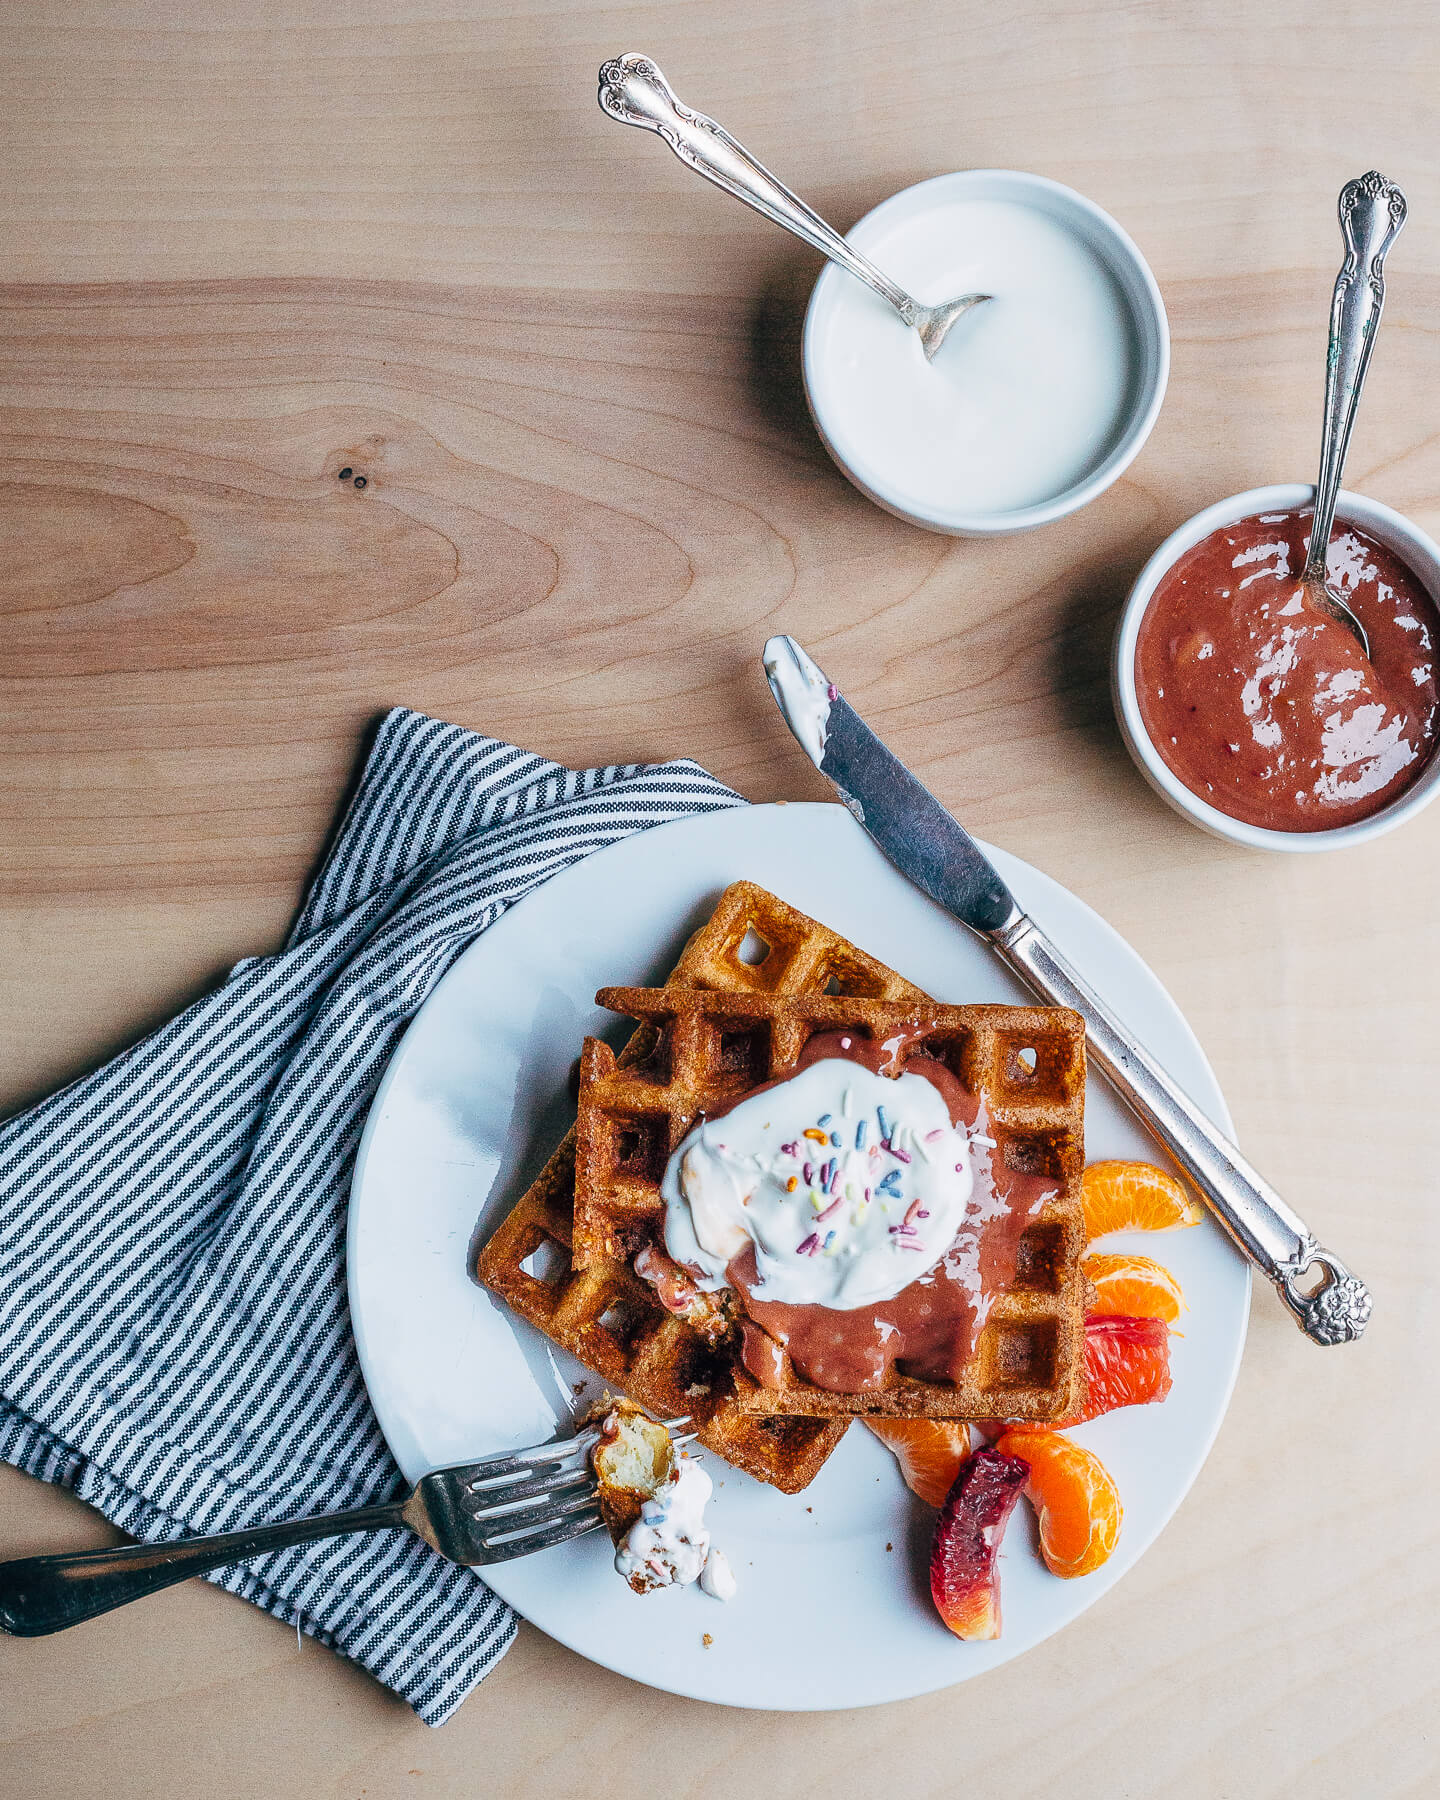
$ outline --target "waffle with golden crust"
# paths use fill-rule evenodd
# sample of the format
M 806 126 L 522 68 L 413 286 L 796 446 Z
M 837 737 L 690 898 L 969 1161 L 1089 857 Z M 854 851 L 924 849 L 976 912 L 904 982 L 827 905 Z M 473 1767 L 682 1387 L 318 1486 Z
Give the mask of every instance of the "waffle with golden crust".
M 848 1420 L 756 1416 L 739 1405 L 730 1387 L 733 1357 L 692 1324 L 666 1310 L 652 1287 L 623 1262 L 599 1259 L 583 1270 L 574 1269 L 569 1256 L 574 1193 L 574 1134 L 573 1129 L 488 1243 L 478 1262 L 479 1277 L 521 1316 L 615 1388 L 661 1417 L 691 1416 L 701 1443 L 731 1464 L 789 1494 L 808 1486 L 842 1437 Z M 548 1251 L 553 1266 L 531 1272 L 525 1265 Z
M 1008 1170 L 1054 1182 L 1048 1198 L 1020 1236 L 1015 1278 L 997 1295 L 955 1382 L 918 1379 L 892 1367 L 879 1391 L 839 1394 L 806 1380 L 782 1354 L 776 1384 L 762 1386 L 737 1364 L 732 1385 L 738 1405 L 751 1414 L 911 1416 L 1053 1420 L 1078 1409 L 1084 1398 L 1083 1325 L 1088 1288 L 1080 1264 L 1086 1242 L 1079 1187 L 1083 1169 L 1084 1025 L 1067 1009 L 989 1005 L 946 1006 L 927 999 L 875 1000 L 820 993 L 802 997 L 669 988 L 602 989 L 598 1001 L 653 1028 L 658 1042 L 646 1064 L 622 1069 L 604 1043 L 587 1041 L 579 1100 L 575 1213 L 604 1241 L 641 1247 L 662 1241 L 665 1209 L 659 1186 L 669 1156 L 695 1121 L 761 1084 L 790 1076 L 813 1033 L 847 1031 L 876 1042 L 897 1037 L 896 1072 L 915 1056 L 939 1061 L 985 1103 L 998 1179 Z
M 1033 1008 L 942 1009 L 883 964 L 752 883 L 727 888 L 709 921 L 693 936 L 664 991 L 671 1001 L 694 989 L 735 1002 L 736 1029 L 718 1029 L 707 1053 L 711 1094 L 734 1095 L 775 1072 L 776 1020 L 792 1002 L 836 1003 L 827 1025 L 858 1003 L 895 1002 L 906 1023 L 948 1012 L 975 1015 L 954 1043 L 963 1081 L 1006 1117 L 1008 1156 L 1047 1156 L 1059 1175 L 1056 1205 L 1023 1240 L 1014 1291 L 1000 1299 L 980 1360 L 985 1372 L 957 1414 L 955 1399 L 917 1382 L 879 1396 L 835 1396 L 797 1379 L 764 1391 L 738 1368 L 730 1306 L 679 1284 L 641 1280 L 632 1261 L 655 1253 L 659 1170 L 693 1117 L 680 1107 L 631 1143 L 619 1141 L 624 1118 L 656 1116 L 655 1098 L 665 1090 L 676 1060 L 672 1029 L 647 1000 L 647 1015 L 617 1059 L 604 1045 L 586 1044 L 581 1080 L 598 1108 L 602 1082 L 641 1083 L 648 1111 L 625 1112 L 636 1091 L 626 1087 L 603 1125 L 597 1110 L 589 1119 L 590 1182 L 582 1205 L 576 1197 L 577 1130 L 570 1133 L 487 1246 L 479 1262 L 479 1276 L 520 1314 L 616 1387 L 661 1415 L 691 1412 L 705 1444 L 735 1465 L 789 1493 L 814 1478 L 856 1411 L 1051 1418 L 1070 1410 L 1083 1379 L 1078 1179 L 1082 1156 L 1083 1034 L 1074 1015 Z M 812 1026 L 797 1014 L 778 1025 L 782 1047 Z M 614 1162 L 602 1170 L 597 1146 L 607 1130 Z M 547 1245 L 553 1266 L 541 1273 L 533 1258 Z M 1022 1048 L 1036 1053 L 1033 1070 L 1019 1056 Z
M 671 1312 L 625 1259 L 592 1250 L 582 1261 L 572 1258 L 576 1132 L 572 1129 L 481 1252 L 477 1273 L 511 1308 L 607 1382 L 661 1418 L 688 1414 L 695 1420 L 701 1443 L 738 1468 L 786 1493 L 797 1493 L 811 1482 L 848 1428 L 845 1418 L 768 1417 L 749 1413 L 738 1404 L 731 1385 L 733 1358 L 727 1341 L 730 1324 L 719 1309 L 702 1303 Z M 725 890 L 709 920 L 691 937 L 670 979 L 670 985 L 764 992 L 775 982 L 821 989 L 832 979 L 865 983 L 867 991 L 919 991 L 755 884 L 740 882 Z M 616 1059 L 620 1068 L 642 1067 L 655 1053 L 659 1033 L 642 1024 Z
M 596 1093 L 599 1081 L 612 1079 L 636 1098 L 626 1125 L 602 1141 L 601 1121 L 581 1108 L 573 1251 L 577 1268 L 601 1257 L 630 1261 L 655 1238 L 659 1178 L 694 1115 L 679 1107 L 676 1080 L 704 1080 L 710 1105 L 720 1096 L 732 1099 L 773 1075 L 773 1058 L 745 1021 L 733 1032 L 721 1032 L 703 1069 L 695 1068 L 690 1040 L 670 1043 L 666 1021 L 646 1019 L 617 1059 L 605 1044 L 587 1039 L 581 1058 L 581 1093 Z M 925 1001 L 924 992 L 831 930 L 754 884 L 742 881 L 727 889 L 710 920 L 692 937 L 667 985 L 771 1002 L 841 996 L 863 1001 Z M 654 1104 L 656 1086 L 675 1095 L 676 1105 Z M 610 1116 L 623 1119 L 623 1095 L 617 1090 Z

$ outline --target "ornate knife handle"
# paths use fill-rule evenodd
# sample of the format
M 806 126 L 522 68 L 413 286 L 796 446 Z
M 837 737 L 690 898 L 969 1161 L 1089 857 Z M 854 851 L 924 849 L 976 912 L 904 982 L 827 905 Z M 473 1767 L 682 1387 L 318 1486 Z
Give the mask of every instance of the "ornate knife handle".
M 688 167 L 806 242 L 868 284 L 912 326 L 924 308 L 865 257 L 853 249 L 827 222 L 795 195 L 716 121 L 681 104 L 653 59 L 641 54 L 628 53 L 605 63 L 599 71 L 599 104 L 608 115 L 619 122 L 656 132 Z
M 1070 1007 L 1084 1017 L 1091 1051 L 1122 1096 L 1188 1174 L 1237 1246 L 1271 1280 L 1307 1335 L 1320 1344 L 1333 1345 L 1359 1338 L 1369 1320 L 1372 1304 L 1368 1290 L 1334 1254 L 1322 1248 L 1306 1225 L 1155 1061 L 1029 917 L 1021 913 L 991 939 L 1005 960 L 1026 985 L 1049 1003 Z M 1301 1280 L 1316 1267 L 1323 1273 L 1323 1283 L 1307 1294 Z
M 1350 437 L 1385 299 L 1384 258 L 1406 221 L 1407 203 L 1401 189 L 1374 170 L 1345 184 L 1340 193 L 1337 211 L 1346 253 L 1334 287 L 1331 310 L 1321 460 L 1305 575 L 1324 581 L 1326 557 Z

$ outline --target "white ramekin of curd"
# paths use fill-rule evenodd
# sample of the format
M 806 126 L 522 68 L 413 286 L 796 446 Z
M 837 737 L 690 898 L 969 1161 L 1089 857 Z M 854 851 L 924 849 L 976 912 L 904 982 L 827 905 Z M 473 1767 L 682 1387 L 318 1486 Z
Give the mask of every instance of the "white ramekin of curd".
M 838 465 L 863 492 L 896 515 L 930 529 L 967 537 L 1014 533 L 1062 518 L 1101 494 L 1127 468 L 1147 439 L 1163 401 L 1169 370 L 1169 326 L 1155 278 L 1133 241 L 1103 210 L 1061 183 L 1013 170 L 973 170 L 939 176 L 903 190 L 869 212 L 848 235 L 849 241 L 922 302 L 933 303 L 972 291 L 994 296 L 958 321 L 932 363 L 926 361 L 918 336 L 885 301 L 837 265 L 827 265 L 810 296 L 803 336 L 803 379 L 816 428 Z

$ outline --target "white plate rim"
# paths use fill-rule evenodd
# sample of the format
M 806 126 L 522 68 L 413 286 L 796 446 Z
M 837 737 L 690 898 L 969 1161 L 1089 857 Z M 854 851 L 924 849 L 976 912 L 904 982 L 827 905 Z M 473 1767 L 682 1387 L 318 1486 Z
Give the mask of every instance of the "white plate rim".
M 377 1354 L 356 1296 L 354 1244 L 368 1168 L 389 1095 L 404 1077 L 407 1049 L 430 1009 L 468 961 L 483 952 L 502 947 L 508 933 L 525 927 L 524 907 L 560 884 L 594 877 L 594 866 L 603 859 L 620 862 L 642 841 L 710 826 L 717 822 L 774 814 L 784 807 L 793 815 L 810 811 L 850 822 L 842 807 L 822 802 L 782 802 L 752 805 L 669 822 L 621 840 L 573 864 L 514 905 L 458 957 L 422 1005 L 395 1050 L 377 1088 L 356 1155 L 347 1228 L 347 1287 L 357 1352 L 368 1390 L 375 1405 Z M 1164 1515 L 1140 1541 L 1131 1541 L 1123 1570 L 1100 1584 L 1103 1569 L 1085 1585 L 1096 1584 L 1077 1607 L 1030 1636 L 1023 1645 L 1006 1649 L 982 1667 L 947 1668 L 926 1684 L 864 1697 L 777 1703 L 773 1698 L 740 1698 L 707 1693 L 684 1679 L 668 1680 L 653 1670 L 642 1673 L 596 1652 L 596 1645 L 562 1618 L 548 1617 L 537 1628 L 587 1659 L 657 1689 L 712 1703 L 762 1710 L 817 1711 L 863 1707 L 921 1695 L 957 1684 L 1032 1649 L 1080 1616 L 1141 1557 L 1176 1513 L 1202 1469 L 1229 1406 L 1246 1342 L 1251 1281 L 1249 1267 L 1236 1257 L 1245 1290 L 1237 1330 L 1216 1396 L 1214 1415 L 1202 1439 L 1192 1446 L 1193 1463 Z M 1200 1044 L 1168 990 L 1140 956 L 1105 919 L 1058 882 L 1014 855 L 981 843 L 1013 887 L 1031 886 L 1074 910 L 1092 930 L 1139 971 L 1168 1012 L 1212 1090 L 1205 1103 L 1222 1128 L 1233 1134 L 1233 1126 L 1219 1084 Z M 521 1565 L 504 1564 L 482 1572 L 495 1592 L 528 1617 L 511 1593 L 506 1594 L 506 1573 Z M 899 873 L 891 870 L 894 880 L 908 887 Z M 376 1405 L 383 1432 L 385 1424 L 382 1408 Z M 1034 907 L 1033 891 L 1023 902 Z M 964 935 L 964 928 L 952 922 L 954 930 Z

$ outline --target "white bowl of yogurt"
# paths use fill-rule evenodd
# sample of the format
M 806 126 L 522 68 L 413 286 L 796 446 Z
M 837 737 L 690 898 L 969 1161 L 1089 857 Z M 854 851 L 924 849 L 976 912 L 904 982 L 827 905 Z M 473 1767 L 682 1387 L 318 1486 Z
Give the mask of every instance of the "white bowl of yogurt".
M 871 499 L 913 524 L 955 535 L 981 537 L 1017 532 L 1060 519 L 1093 500 L 1120 476 L 1145 444 L 1162 404 L 1169 373 L 1169 326 L 1156 280 L 1134 242 L 1106 212 L 1073 190 L 1048 178 L 1007 170 L 970 170 L 939 176 L 903 190 L 864 215 L 847 240 L 922 302 L 933 303 L 971 291 L 994 296 L 959 320 L 930 364 L 915 332 L 878 296 L 835 263 L 823 270 L 807 307 L 802 350 L 806 394 L 819 435 L 841 469 Z

